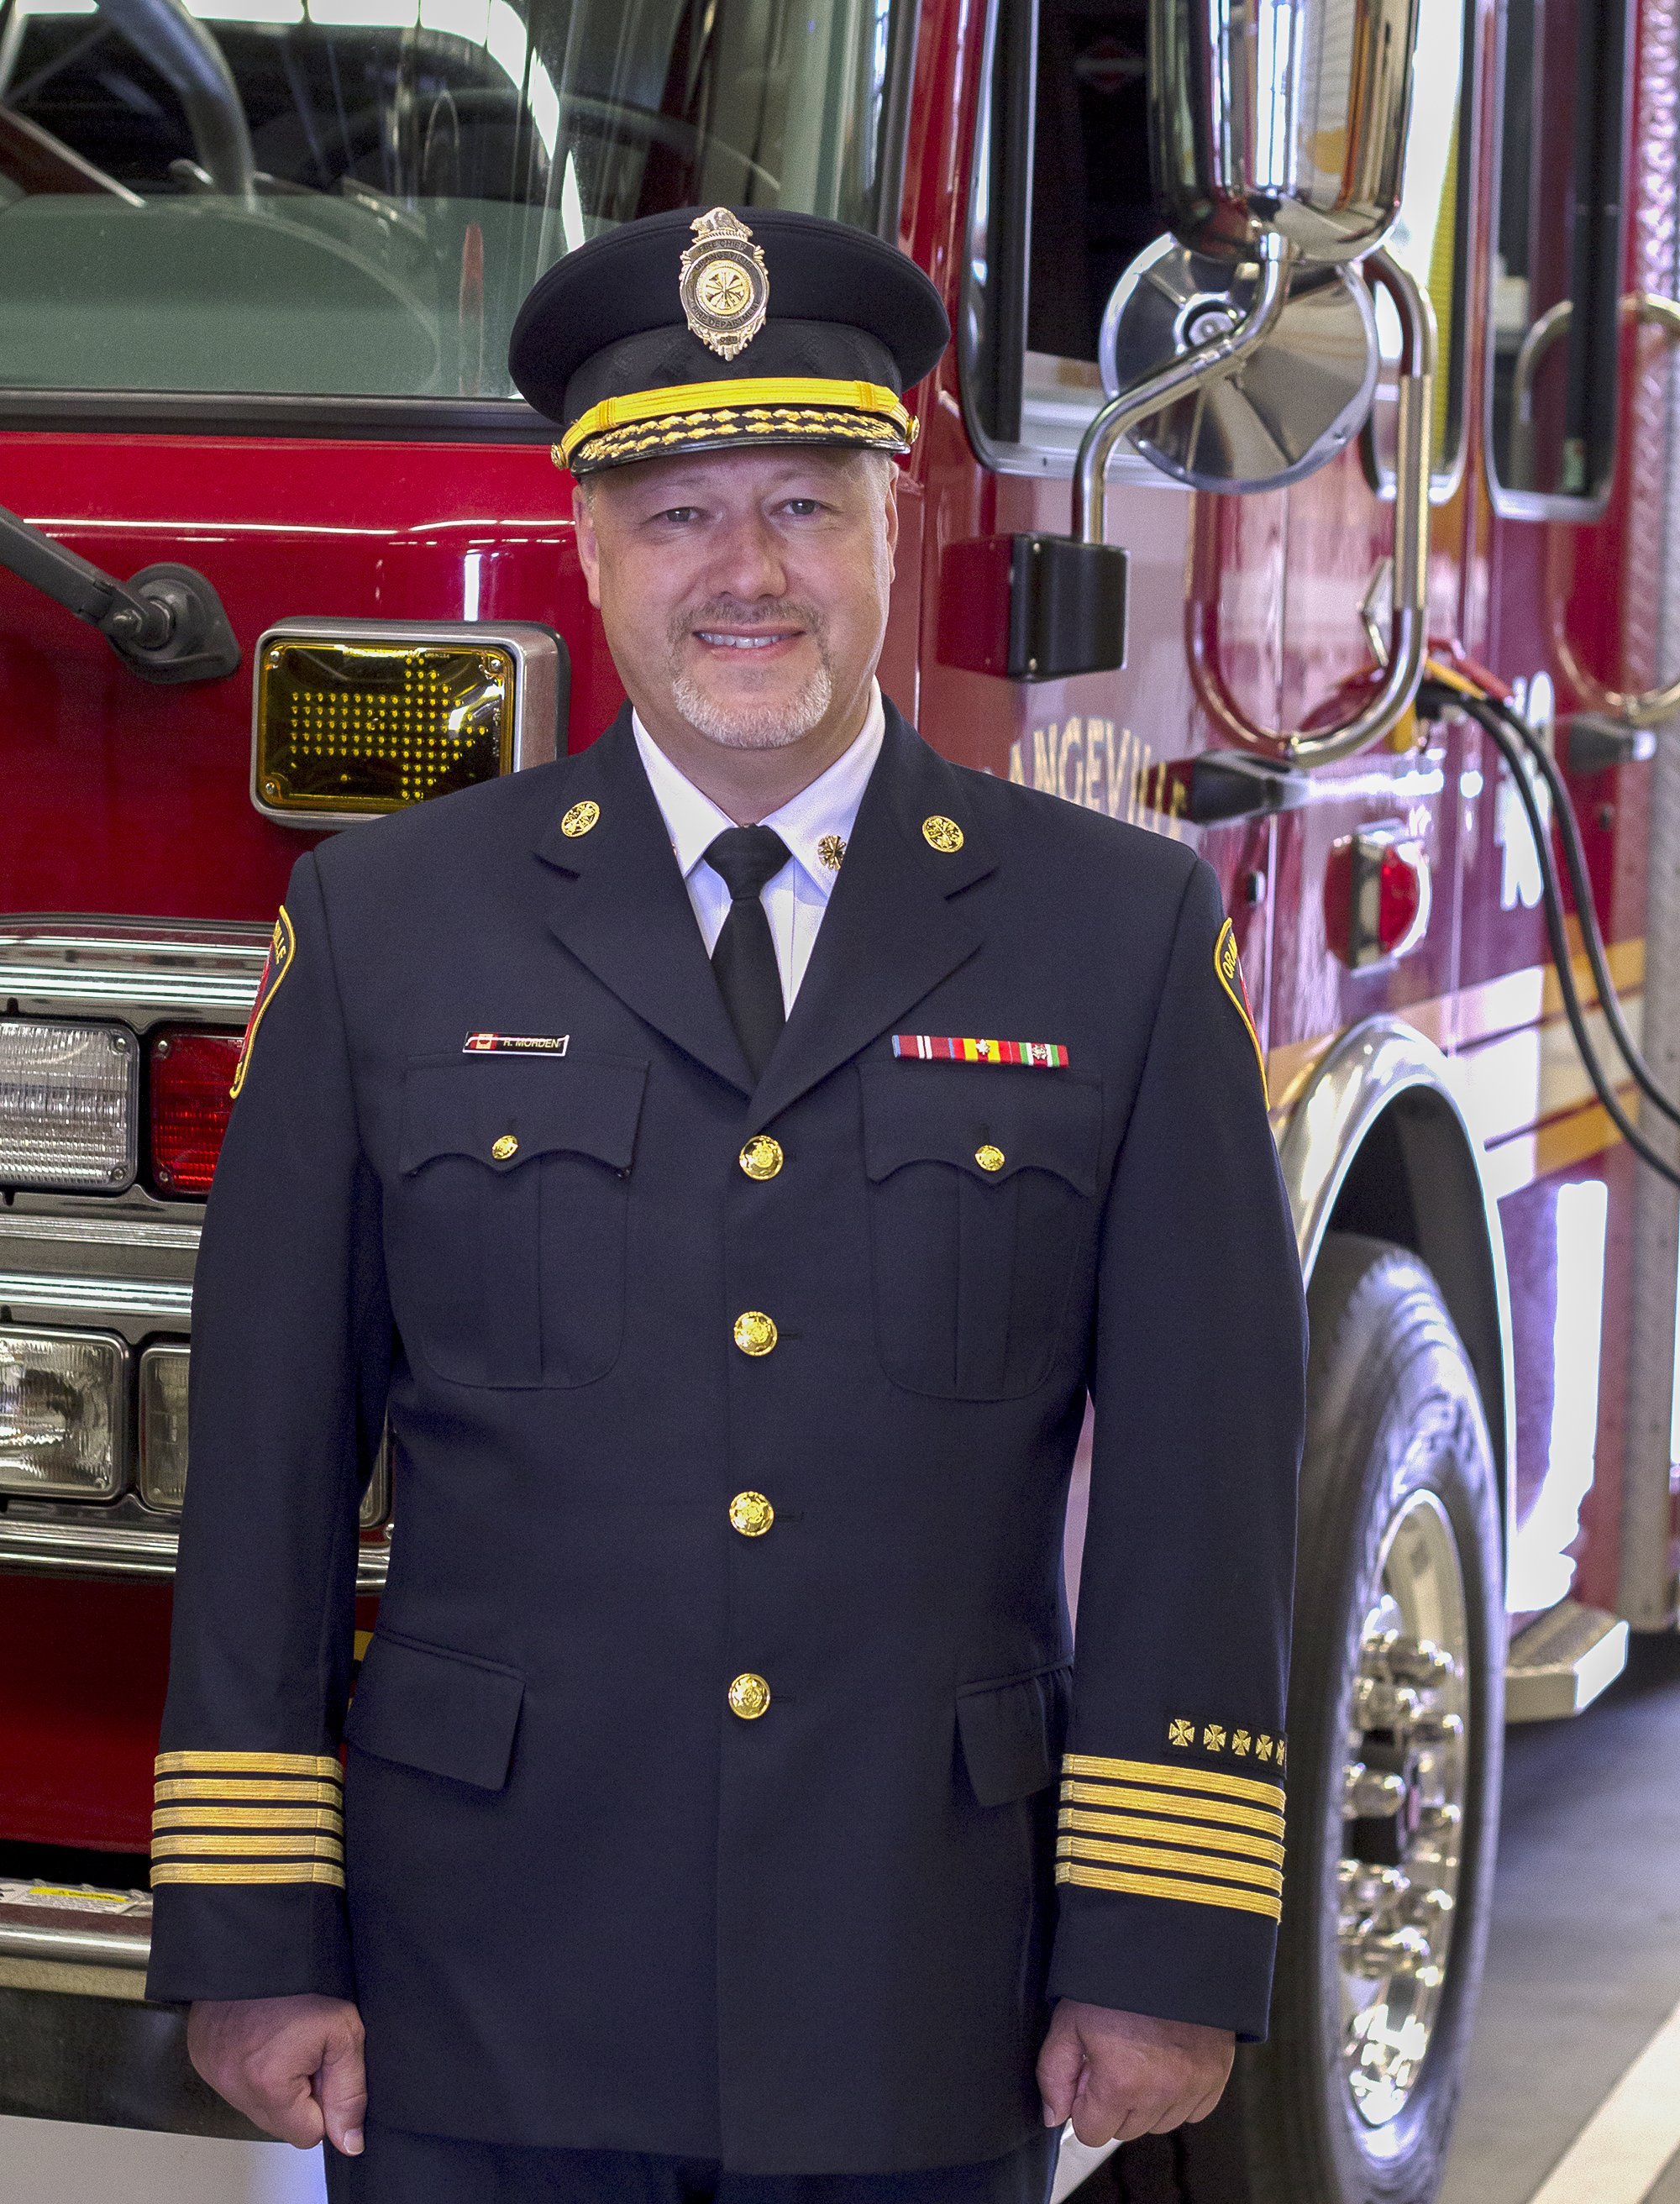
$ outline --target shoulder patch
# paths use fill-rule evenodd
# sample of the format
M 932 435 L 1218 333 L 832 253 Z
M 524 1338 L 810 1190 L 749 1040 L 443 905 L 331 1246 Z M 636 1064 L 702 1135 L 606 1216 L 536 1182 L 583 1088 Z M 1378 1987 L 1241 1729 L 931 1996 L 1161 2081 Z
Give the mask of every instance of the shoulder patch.
M 257 1029 L 270 999 L 291 965 L 295 951 L 295 936 L 288 914 L 282 904 L 279 910 L 253 1005 L 241 1042 L 230 1091 L 230 1098 L 237 1099 L 243 1085 Z
M 1232 924 L 1228 916 L 1222 925 L 1214 946 L 1214 967 L 1218 981 L 1241 1017 L 1252 1043 L 1260 1069 L 1263 1094 L 1270 1106 L 1266 1066 L 1246 992 Z

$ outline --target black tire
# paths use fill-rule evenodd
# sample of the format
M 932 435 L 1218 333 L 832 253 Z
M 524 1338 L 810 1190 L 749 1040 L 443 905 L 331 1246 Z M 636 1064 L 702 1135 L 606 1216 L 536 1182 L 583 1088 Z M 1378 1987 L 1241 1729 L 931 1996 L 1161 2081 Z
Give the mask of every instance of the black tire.
M 1082 2204 L 1431 2204 L 1441 2181 L 1477 2001 L 1490 1907 L 1502 1753 L 1505 1631 L 1499 1486 L 1475 1375 L 1433 1277 L 1410 1253 L 1374 1239 L 1333 1235 L 1320 1254 L 1309 1295 L 1312 1338 L 1290 1723 L 1291 1751 L 1285 1906 L 1268 2041 L 1240 2050 L 1232 2084 L 1218 2112 L 1201 2125 L 1121 2148 L 1076 2192 Z M 1462 1845 L 1452 1934 L 1428 2050 L 1402 2108 L 1380 2127 L 1362 2118 L 1342 2073 L 1338 1865 L 1345 1846 L 1341 1807 L 1361 1625 L 1374 1604 L 1386 1532 L 1418 1493 L 1432 1494 L 1451 1532 L 1463 1579 L 1466 1630 Z

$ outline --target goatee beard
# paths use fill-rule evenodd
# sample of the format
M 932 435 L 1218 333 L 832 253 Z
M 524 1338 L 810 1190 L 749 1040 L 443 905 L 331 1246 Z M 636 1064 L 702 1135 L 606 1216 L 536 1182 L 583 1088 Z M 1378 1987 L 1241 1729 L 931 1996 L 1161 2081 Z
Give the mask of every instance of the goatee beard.
M 791 746 L 813 732 L 831 708 L 834 694 L 833 671 L 816 608 L 784 601 L 745 611 L 739 605 L 718 603 L 681 616 L 671 628 L 672 696 L 680 716 L 702 737 L 722 747 L 742 750 L 771 750 Z M 818 664 L 793 696 L 761 704 L 745 702 L 726 708 L 703 688 L 682 664 L 682 647 L 698 630 L 734 623 L 767 625 L 779 618 L 795 622 L 810 635 L 817 650 Z

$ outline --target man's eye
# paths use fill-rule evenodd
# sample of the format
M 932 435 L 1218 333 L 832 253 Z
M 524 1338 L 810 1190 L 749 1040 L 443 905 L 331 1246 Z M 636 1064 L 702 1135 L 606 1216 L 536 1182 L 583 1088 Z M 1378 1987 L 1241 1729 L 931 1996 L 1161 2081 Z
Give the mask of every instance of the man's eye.
M 823 509 L 820 501 L 813 498 L 797 498 L 787 501 L 786 510 L 794 518 L 811 517 Z
M 688 506 L 680 506 L 663 510 L 656 517 L 660 520 L 681 524 L 686 524 L 698 518 L 699 513 L 699 508 Z

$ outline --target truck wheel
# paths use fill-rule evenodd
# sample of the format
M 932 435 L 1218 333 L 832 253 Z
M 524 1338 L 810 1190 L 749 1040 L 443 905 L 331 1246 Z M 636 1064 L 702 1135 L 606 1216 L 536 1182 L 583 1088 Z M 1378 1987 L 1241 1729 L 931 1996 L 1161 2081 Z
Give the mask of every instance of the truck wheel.
M 1311 1344 L 1291 1692 L 1285 1893 L 1269 2041 L 1240 2051 L 1231 2088 L 1215 2115 L 1196 2127 L 1122 2148 L 1077 2194 L 1134 2204 L 1428 2204 L 1440 2183 L 1477 2000 L 1490 1905 L 1501 1765 L 1505 1637 L 1499 1486 L 1475 1378 L 1433 1277 L 1410 1253 L 1374 1239 L 1334 1235 L 1321 1251 L 1310 1289 Z

